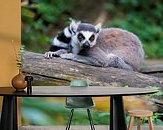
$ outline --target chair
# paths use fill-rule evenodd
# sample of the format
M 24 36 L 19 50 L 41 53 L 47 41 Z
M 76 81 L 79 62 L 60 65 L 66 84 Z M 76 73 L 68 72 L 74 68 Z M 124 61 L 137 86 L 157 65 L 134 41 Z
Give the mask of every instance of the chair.
M 140 130 L 140 118 L 143 117 L 148 117 L 148 121 L 150 130 L 154 130 L 153 126 L 152 119 L 153 112 L 148 110 L 130 110 L 132 111 L 128 111 L 129 117 L 130 115 L 130 120 L 128 128 L 128 130 L 132 130 L 132 128 L 134 121 L 134 117 L 138 118 L 137 119 L 137 130 Z
M 90 109 L 94 107 L 94 103 L 93 102 L 92 97 L 67 97 L 66 99 L 66 103 L 65 107 L 71 109 L 69 116 L 69 118 L 66 128 L 66 130 L 69 130 L 70 128 L 71 123 L 74 111 L 74 109 L 83 108 L 87 109 L 88 117 L 90 122 L 91 130 L 95 130 L 94 124 L 92 118 L 91 114 Z M 72 80 L 70 83 L 70 87 L 87 87 L 89 86 L 87 81 L 85 80 L 79 80 L 75 79 L 77 80 Z

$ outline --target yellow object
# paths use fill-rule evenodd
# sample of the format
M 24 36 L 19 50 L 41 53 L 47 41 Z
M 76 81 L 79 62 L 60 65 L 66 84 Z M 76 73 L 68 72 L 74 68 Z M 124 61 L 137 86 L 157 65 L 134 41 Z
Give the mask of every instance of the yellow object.
M 151 107 L 154 105 L 148 101 L 145 100 L 140 98 L 141 97 L 133 96 L 124 96 L 123 98 L 125 111 L 127 111 L 134 108 L 136 109 L 137 108 L 146 109 L 150 108 L 155 109 Z M 110 97 L 93 97 L 93 99 L 95 103 L 95 108 L 100 111 L 108 111 L 109 113 L 110 109 Z

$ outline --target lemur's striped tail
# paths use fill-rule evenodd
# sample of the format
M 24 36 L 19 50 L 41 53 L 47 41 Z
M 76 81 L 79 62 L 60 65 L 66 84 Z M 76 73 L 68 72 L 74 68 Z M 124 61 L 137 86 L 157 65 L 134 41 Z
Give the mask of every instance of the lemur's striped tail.
M 69 43 L 70 45 L 72 35 L 74 35 L 74 31 L 69 27 L 71 26 L 66 27 L 62 32 L 61 32 L 53 39 L 53 43 L 50 48 L 49 51 L 56 51 L 60 49 L 68 49 Z

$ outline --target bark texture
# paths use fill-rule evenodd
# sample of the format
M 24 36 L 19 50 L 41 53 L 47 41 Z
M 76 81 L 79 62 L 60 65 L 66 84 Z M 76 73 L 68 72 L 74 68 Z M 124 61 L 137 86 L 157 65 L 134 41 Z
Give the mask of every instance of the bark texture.
M 26 52 L 23 67 L 23 72 L 27 75 L 31 73 L 34 78 L 34 84 L 37 85 L 67 85 L 71 79 L 86 79 L 89 81 L 90 85 L 103 85 L 105 86 L 109 84 L 116 86 L 123 85 L 121 86 L 140 87 L 153 86 L 157 86 L 163 89 L 163 78 L 153 76 L 145 74 L 147 70 L 143 69 L 142 70 L 143 73 L 119 69 L 110 67 L 106 68 L 92 66 L 72 61 L 59 58 L 60 57 L 55 57 L 52 59 L 45 59 L 42 54 L 35 53 L 31 52 Z

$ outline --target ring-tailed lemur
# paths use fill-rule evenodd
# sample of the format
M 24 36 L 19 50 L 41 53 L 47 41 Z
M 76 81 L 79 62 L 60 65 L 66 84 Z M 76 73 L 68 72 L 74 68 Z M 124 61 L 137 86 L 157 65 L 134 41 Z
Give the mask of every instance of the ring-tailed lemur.
M 60 56 L 61 58 L 68 59 L 96 66 L 108 67 L 112 67 L 125 69 L 134 70 L 139 70 L 139 67 L 141 62 L 144 58 L 144 52 L 140 41 L 137 36 L 132 33 L 122 29 L 118 28 L 109 28 L 101 29 L 101 28 L 100 24 L 99 24 L 95 26 L 91 24 L 72 21 L 70 25 L 73 28 L 74 34 L 70 36 L 71 39 L 66 49 L 61 49 L 57 51 L 53 52 L 47 52 L 44 56 L 48 58 L 54 56 Z M 64 34 L 66 37 L 66 32 L 64 29 Z M 52 44 L 56 46 L 56 43 Z M 60 42 L 61 44 L 61 39 Z
M 46 52 L 44 56 L 46 57 L 44 58 L 52 58 L 54 56 L 60 56 L 60 54 L 71 52 L 71 47 L 70 42 L 71 44 L 72 36 L 74 36 L 76 32 L 76 30 L 77 28 L 80 23 L 81 22 L 76 22 L 73 20 L 71 20 L 71 24 L 68 27 L 64 28 L 64 30 L 62 32 L 58 33 L 59 34 L 55 37 L 54 38 L 51 46 L 50 47 L 48 52 Z

